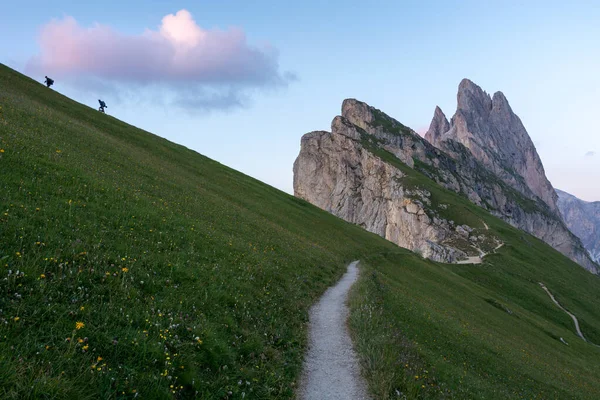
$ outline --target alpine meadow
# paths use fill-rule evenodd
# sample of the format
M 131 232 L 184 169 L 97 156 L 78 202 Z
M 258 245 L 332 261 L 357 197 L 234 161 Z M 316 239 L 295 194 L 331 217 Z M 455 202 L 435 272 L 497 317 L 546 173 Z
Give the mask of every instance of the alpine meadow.
M 308 341 L 309 309 L 327 289 L 338 281 L 351 261 L 360 260 L 358 281 L 350 291 L 348 327 L 370 392 L 374 399 L 598 399 L 600 392 L 600 279 L 543 241 L 512 226 L 458 193 L 448 190 L 419 170 L 362 137 L 363 153 L 402 172 L 401 184 L 414 190 L 428 191 L 434 204 L 445 204 L 444 215 L 459 225 L 465 224 L 491 240 L 480 264 L 436 263 L 308 203 L 187 149 L 76 102 L 7 67 L 0 64 L 0 398 L 9 399 L 287 399 L 296 397 Z M 576 316 L 585 339 L 579 337 L 571 317 L 554 303 L 541 284 L 547 288 L 564 309 Z

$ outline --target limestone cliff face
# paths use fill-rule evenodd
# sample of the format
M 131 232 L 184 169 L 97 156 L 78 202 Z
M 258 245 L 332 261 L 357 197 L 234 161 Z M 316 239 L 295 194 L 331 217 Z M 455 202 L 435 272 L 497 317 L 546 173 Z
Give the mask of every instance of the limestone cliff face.
M 350 222 L 357 224 L 402 246 L 439 261 L 451 262 L 481 250 L 481 243 L 493 242 L 479 227 L 459 226 L 454 221 L 440 217 L 443 212 L 431 206 L 431 196 L 429 192 L 405 184 L 405 173 L 397 164 L 420 171 L 442 186 L 463 196 L 514 226 L 524 230 L 545 241 L 592 272 L 597 272 L 597 265 L 592 262 L 579 240 L 569 231 L 555 211 L 556 205 L 544 190 L 545 184 L 538 185 L 536 194 L 524 183 L 525 179 L 513 178 L 522 185 L 511 186 L 512 180 L 497 176 L 492 167 L 477 159 L 465 145 L 455 140 L 443 140 L 443 150 L 436 147 L 407 127 L 378 110 L 354 99 L 346 99 L 342 106 L 342 115 L 333 119 L 331 132 L 311 132 L 302 137 L 300 153 L 294 165 L 294 189 L 296 195 Z M 442 137 L 451 125 L 438 107 L 428 136 L 434 143 Z M 385 158 L 382 154 L 394 157 L 395 162 Z
M 558 206 L 565 222 L 571 231 L 581 239 L 583 244 L 595 261 L 600 263 L 600 201 L 594 202 L 588 202 L 581 200 L 574 196 L 557 189 L 558 199 Z
M 424 210 L 430 205 L 429 192 L 422 190 L 411 190 L 404 187 L 402 181 L 405 175 L 402 171 L 376 156 L 361 145 L 361 128 L 353 125 L 346 118 L 336 117 L 332 124 L 332 132 L 316 131 L 303 135 L 301 143 L 302 150 L 294 165 L 294 181 L 295 195 L 389 240 L 401 246 L 420 253 L 424 256 L 437 261 L 452 262 L 465 257 L 467 253 L 443 243 L 454 239 L 459 240 L 469 236 L 470 227 L 457 227 L 452 223 Z
M 536 196 L 548 205 L 551 211 L 558 215 L 557 196 L 545 173 L 541 160 L 526 130 L 518 116 L 513 112 L 504 94 L 497 91 L 492 97 L 467 78 L 460 83 L 457 98 L 457 110 L 449 124 L 441 110 L 437 107 L 430 127 L 425 137 L 430 143 L 452 155 L 451 145 L 447 141 L 456 141 L 468 149 L 472 156 L 506 183 L 529 198 Z

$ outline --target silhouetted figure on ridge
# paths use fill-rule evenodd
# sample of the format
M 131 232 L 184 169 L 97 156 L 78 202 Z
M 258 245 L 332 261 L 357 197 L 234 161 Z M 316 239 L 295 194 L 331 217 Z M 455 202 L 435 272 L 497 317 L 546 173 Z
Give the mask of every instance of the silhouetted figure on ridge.
M 106 103 L 103 101 L 99 99 L 99 101 L 98 99 L 100 105 L 99 110 L 100 112 L 105 113 L 104 109 L 107 108 Z
M 54 84 L 54 80 L 46 76 L 45 75 L 45 80 L 44 82 L 48 88 Z

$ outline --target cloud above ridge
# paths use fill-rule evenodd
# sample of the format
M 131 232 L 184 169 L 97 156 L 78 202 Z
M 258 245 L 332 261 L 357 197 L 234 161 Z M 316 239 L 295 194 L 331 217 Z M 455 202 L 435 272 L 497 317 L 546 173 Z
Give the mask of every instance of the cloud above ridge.
M 108 84 L 167 90 L 176 105 L 205 108 L 233 108 L 245 104 L 247 90 L 283 87 L 295 79 L 294 74 L 281 72 L 278 63 L 278 52 L 271 46 L 256 47 L 249 44 L 244 32 L 238 28 L 206 30 L 199 26 L 186 9 L 164 16 L 157 30 L 148 30 L 136 35 L 123 34 L 108 26 L 97 24 L 90 27 L 82 27 L 72 16 L 52 21 L 42 27 L 39 43 L 41 50 L 39 54 L 29 60 L 26 70 L 31 73 L 48 75 L 59 80 L 75 82 L 79 85 L 87 80 L 102 81 L 104 85 Z

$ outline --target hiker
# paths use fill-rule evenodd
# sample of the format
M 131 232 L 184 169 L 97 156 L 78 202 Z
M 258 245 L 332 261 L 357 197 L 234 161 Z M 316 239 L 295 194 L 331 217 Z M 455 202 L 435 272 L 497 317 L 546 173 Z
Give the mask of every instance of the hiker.
M 99 101 L 98 99 L 100 105 L 99 110 L 100 111 L 103 113 L 105 112 L 104 109 L 107 108 L 106 103 L 103 101 L 99 99 Z
M 48 88 L 53 85 L 54 81 L 54 80 L 46 76 L 45 75 L 45 80 L 44 82 Z

